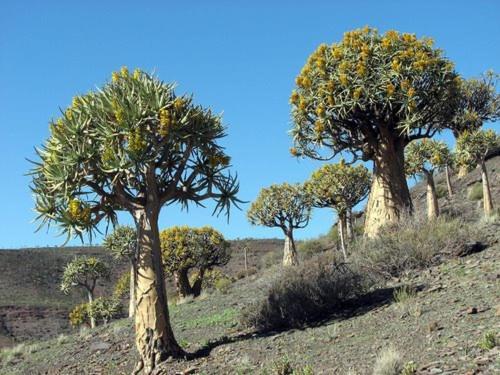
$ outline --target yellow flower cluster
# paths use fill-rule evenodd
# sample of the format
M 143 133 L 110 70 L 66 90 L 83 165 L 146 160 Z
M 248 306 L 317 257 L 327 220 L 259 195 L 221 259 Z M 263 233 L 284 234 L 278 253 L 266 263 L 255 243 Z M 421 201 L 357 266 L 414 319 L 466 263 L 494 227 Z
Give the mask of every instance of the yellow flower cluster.
M 115 158 L 115 153 L 113 149 L 109 144 L 105 149 L 102 155 L 102 160 L 104 163 L 108 163 L 114 160 Z
M 395 88 L 395 86 L 391 83 L 389 83 L 386 88 L 387 96 L 390 97 L 394 94 Z
M 126 66 L 122 66 L 120 71 L 123 78 L 124 77 L 128 77 L 129 73 L 128 68 Z
M 347 86 L 349 82 L 348 79 L 347 75 L 343 73 L 339 75 L 339 79 L 340 83 L 344 86 Z
M 316 109 L 316 113 L 318 117 L 324 117 L 325 115 L 325 109 L 323 105 L 321 104 L 319 105 L 318 105 Z
M 133 78 L 136 80 L 140 78 L 141 72 L 140 70 L 136 68 L 133 73 Z
M 366 75 L 367 71 L 366 65 L 364 61 L 359 61 L 356 67 L 356 71 L 357 73 L 360 77 L 364 77 Z
M 78 107 L 81 103 L 81 101 L 79 97 L 78 96 L 74 96 L 76 97 L 73 97 L 72 102 L 72 107 L 75 109 L 79 108 Z
M 294 90 L 290 98 L 290 103 L 294 105 L 297 105 L 299 103 L 300 99 L 300 95 Z
M 319 119 L 317 121 L 316 119 L 314 130 L 317 134 L 321 134 L 325 129 L 325 125 L 323 120 Z
M 172 119 L 171 112 L 164 108 L 160 110 L 159 115 L 159 121 L 160 123 L 159 132 L 162 137 L 166 137 L 168 134 L 172 125 Z
M 174 107 L 176 111 L 181 111 L 183 108 L 185 104 L 184 98 L 178 97 L 174 100 Z
M 363 91 L 362 88 L 359 87 L 355 89 L 353 93 L 353 98 L 356 100 L 360 99 L 361 96 Z
M 112 82 L 117 82 L 119 80 L 120 76 L 118 72 L 113 72 L 112 75 Z
M 117 100 L 115 99 L 113 99 L 111 105 L 113 110 L 114 116 L 116 120 L 117 124 L 121 125 L 124 122 L 125 116 L 123 109 L 119 104 Z
M 402 65 L 401 61 L 398 59 L 396 58 L 392 60 L 391 65 L 392 70 L 396 72 L 397 73 L 399 73 L 401 69 Z
M 291 147 L 293 148 L 289 148 L 291 149 L 289 150 L 291 155 L 295 157 L 296 156 L 298 156 L 298 151 L 295 147 Z
M 65 116 L 67 120 L 71 121 L 73 118 L 73 112 L 71 108 L 67 108 L 65 112 Z
M 222 154 L 216 154 L 209 157 L 209 163 L 212 168 L 214 168 L 220 166 L 225 166 L 229 165 L 230 161 L 230 157 L 226 155 Z
M 128 148 L 131 152 L 135 154 L 139 154 L 143 152 L 147 145 L 142 133 L 140 129 L 138 128 L 135 129 L 129 133 Z
M 91 214 L 90 209 L 87 205 L 83 205 L 81 201 L 77 199 L 71 199 L 69 202 L 67 211 L 69 218 L 73 221 L 81 223 L 86 224 L 90 222 L 90 216 Z

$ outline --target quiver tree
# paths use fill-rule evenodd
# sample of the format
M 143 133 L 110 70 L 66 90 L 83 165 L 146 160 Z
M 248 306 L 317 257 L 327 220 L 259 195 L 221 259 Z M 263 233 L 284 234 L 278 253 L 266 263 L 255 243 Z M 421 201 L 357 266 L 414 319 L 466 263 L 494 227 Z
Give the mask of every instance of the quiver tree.
M 177 226 L 163 230 L 160 234 L 163 264 L 167 273 L 173 275 L 174 279 L 174 283 L 179 297 L 191 296 L 196 297 L 200 295 L 203 282 L 203 278 L 206 272 L 217 266 L 223 266 L 227 264 L 230 258 L 230 244 L 226 241 L 221 233 L 214 229 L 208 226 L 200 228 L 193 228 L 186 226 Z M 189 272 L 194 269 L 197 269 L 196 277 L 192 286 L 189 280 Z
M 93 257 L 80 256 L 82 257 L 77 257 L 66 265 L 61 281 L 60 288 L 63 293 L 68 294 L 71 289 L 75 287 L 79 287 L 85 289 L 88 299 L 88 307 L 94 302 L 94 292 L 98 279 L 108 279 L 110 275 L 110 271 L 107 265 L 100 259 Z M 91 328 L 94 328 L 96 324 L 94 316 L 89 313 Z
M 492 130 L 475 130 L 477 131 L 470 132 L 466 131 L 458 138 L 456 146 L 456 161 L 459 166 L 465 166 L 468 168 L 473 168 L 479 166 L 481 171 L 483 191 L 483 202 L 484 212 L 486 216 L 491 216 L 493 213 L 493 205 L 488 176 L 486 165 L 486 157 L 489 151 L 494 148 L 499 146 L 500 142 L 500 139 L 496 133 Z
M 353 167 L 341 160 L 339 164 L 327 164 L 315 171 L 305 185 L 305 188 L 312 198 L 314 207 L 323 208 L 332 208 L 337 212 L 338 220 L 337 224 L 342 251 L 345 259 L 347 259 L 346 244 L 346 240 L 348 229 L 348 221 L 351 217 L 352 213 L 352 208 L 363 200 L 368 194 L 371 183 L 371 178 L 369 170 L 361 164 Z
M 455 114 L 452 120 L 448 125 L 456 139 L 466 132 L 473 132 L 480 129 L 486 121 L 497 121 L 500 117 L 500 95 L 496 89 L 499 79 L 499 75 L 490 71 L 479 78 L 475 78 L 462 80 L 461 82 Z M 468 173 L 467 165 L 463 164 L 459 170 L 458 176 L 463 177 Z
M 176 96 L 173 85 L 165 83 L 147 73 L 137 70 L 132 75 L 124 67 L 120 73 L 113 73 L 112 80 L 97 91 L 74 98 L 72 106 L 62 111 L 61 117 L 50 124 L 51 136 L 37 152 L 40 160 L 34 163 L 32 188 L 36 198 L 36 210 L 42 225 L 56 222 L 69 237 L 93 232 L 103 219 L 115 223 L 118 210 L 129 211 L 135 222 L 138 245 L 136 290 L 137 298 L 135 318 L 136 345 L 141 357 L 135 372 L 151 373 L 158 363 L 170 356 L 181 357 L 185 354 L 176 341 L 169 320 L 159 239 L 158 219 L 162 206 L 178 203 L 184 208 L 211 198 L 216 201 L 214 213 L 229 212 L 230 204 L 238 202 L 236 195 L 239 188 L 236 177 L 226 173 L 230 160 L 218 142 L 226 133 L 220 117 L 209 110 L 194 104 L 190 96 Z
M 424 175 L 427 188 L 427 215 L 429 220 L 433 220 L 439 216 L 439 208 L 437 195 L 434 180 L 434 171 L 438 168 L 443 168 L 448 166 L 451 159 L 450 152 L 447 146 L 444 142 L 431 140 L 423 140 L 410 143 L 406 150 L 405 158 L 406 166 L 405 166 L 407 175 L 411 176 Z
M 281 228 L 285 236 L 283 263 L 284 266 L 298 265 L 298 258 L 293 233 L 294 229 L 304 228 L 308 224 L 311 214 L 311 200 L 309 195 L 301 184 L 292 184 L 285 183 L 272 185 L 267 188 L 263 188 L 256 199 L 251 205 L 247 213 L 248 220 L 254 225 L 261 225 L 269 227 L 276 227 Z
M 374 236 L 385 223 L 398 220 L 403 213 L 412 212 L 412 204 L 404 172 L 404 148 L 411 141 L 432 136 L 451 120 L 459 79 L 451 62 L 443 56 L 442 51 L 433 47 L 430 39 L 418 39 L 412 34 L 401 34 L 395 31 L 379 34 L 375 29 L 365 28 L 345 33 L 341 41 L 330 46 L 323 44 L 310 56 L 296 80 L 296 87 L 291 96 L 293 127 L 291 131 L 295 145 L 291 150 L 293 155 L 311 157 L 317 159 L 329 159 L 342 152 L 350 153 L 354 159 L 373 160 L 373 180 L 366 212 L 365 235 Z
M 129 290 L 129 317 L 133 317 L 135 313 L 135 306 L 136 300 L 135 295 L 137 267 L 137 257 L 138 253 L 137 244 L 137 233 L 134 228 L 127 226 L 119 226 L 109 235 L 104 239 L 104 245 L 113 255 L 116 259 L 128 259 L 130 266 L 130 275 L 129 279 L 130 283 Z

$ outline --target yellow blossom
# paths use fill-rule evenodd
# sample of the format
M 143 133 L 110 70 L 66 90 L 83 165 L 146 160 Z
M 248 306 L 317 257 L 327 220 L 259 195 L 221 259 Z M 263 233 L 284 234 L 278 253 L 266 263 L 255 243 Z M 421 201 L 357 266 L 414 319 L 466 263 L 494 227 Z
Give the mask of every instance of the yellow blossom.
M 401 62 L 397 59 L 393 59 L 391 63 L 391 67 L 395 72 L 399 72 L 401 68 Z
M 342 48 L 338 46 L 334 46 L 332 50 L 333 57 L 336 59 L 338 59 L 342 58 L 343 54 L 342 52 Z
M 340 83 L 344 86 L 347 86 L 349 82 L 348 79 L 347 75 L 345 74 L 341 74 L 339 75 L 339 79 Z
M 405 79 L 406 80 L 401 81 L 400 86 L 402 91 L 406 91 L 408 90 L 410 86 L 410 82 L 409 81 Z
M 323 132 L 325 130 L 325 126 L 323 121 L 321 120 L 317 120 L 315 123 L 315 129 L 314 127 L 315 132 L 319 134 Z
M 66 119 L 70 121 L 73 119 L 73 113 L 71 109 L 69 107 L 67 110 L 66 108 L 65 115 Z
M 133 78 L 137 80 L 138 79 L 140 78 L 140 75 L 141 71 L 140 70 L 136 68 L 133 73 Z
M 122 66 L 124 67 L 121 67 L 121 75 L 124 77 L 128 77 L 129 73 L 128 68 L 126 66 Z
M 361 97 L 363 91 L 362 88 L 356 88 L 353 93 L 353 97 L 356 101 L 357 100 Z
M 184 104 L 184 100 L 182 98 L 178 97 L 174 100 L 174 107 L 176 111 L 180 111 L 183 108 Z
M 318 105 L 316 109 L 316 113 L 318 117 L 324 117 L 325 113 L 325 109 L 323 105 L 321 104 L 319 105 Z
M 335 104 L 335 100 L 333 96 L 331 94 L 329 97 L 328 95 L 327 101 L 330 106 L 336 105 Z
M 113 82 L 117 82 L 118 81 L 120 77 L 119 73 L 115 72 L 113 72 L 112 75 L 112 80 Z
M 300 95 L 294 90 L 292 93 L 291 97 L 290 98 L 290 103 L 296 105 L 298 104 L 296 103 L 298 103 L 300 99 Z
M 412 87 L 410 87 L 407 92 L 407 94 L 409 97 L 413 97 L 415 93 L 415 89 Z
M 389 83 L 386 88 L 387 95 L 390 97 L 394 94 L 395 88 L 393 84 Z
M 360 63 L 357 64 L 356 71 L 359 76 L 363 77 L 365 76 L 367 71 L 366 66 L 365 64 L 360 62 Z
M 78 96 L 74 96 L 76 97 L 73 97 L 72 102 L 72 107 L 76 109 L 79 105 L 80 103 L 80 98 Z
M 296 156 L 298 155 L 298 152 L 296 148 L 295 147 L 291 147 L 293 148 L 289 148 L 291 149 L 289 150 L 291 155 L 295 157 Z

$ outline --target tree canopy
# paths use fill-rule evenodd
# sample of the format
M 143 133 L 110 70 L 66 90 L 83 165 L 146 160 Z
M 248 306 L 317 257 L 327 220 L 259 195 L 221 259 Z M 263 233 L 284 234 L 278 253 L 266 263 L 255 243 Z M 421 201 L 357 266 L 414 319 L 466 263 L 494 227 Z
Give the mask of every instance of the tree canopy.
M 320 146 L 326 146 L 332 152 L 327 158 L 344 151 L 349 152 L 356 158 L 371 159 L 379 141 L 389 136 L 403 138 L 405 143 L 417 139 L 431 136 L 446 125 L 452 117 L 460 80 L 451 61 L 446 58 L 441 50 L 433 47 L 433 41 L 428 38 L 417 39 L 414 34 L 401 33 L 392 30 L 380 35 L 376 29 L 367 27 L 345 33 L 341 41 L 330 46 L 323 44 L 312 54 L 296 79 L 296 87 L 291 96 L 293 124 L 292 133 L 295 144 L 291 151 L 293 155 L 303 155 L 315 158 L 321 158 Z
M 460 87 L 456 112 L 452 120 L 448 125 L 457 139 L 461 133 L 467 131 L 472 132 L 481 128 L 484 122 L 491 121 L 497 121 L 500 117 L 500 95 L 496 90 L 500 76 L 492 71 L 489 71 L 481 77 L 462 80 Z
M 137 250 L 137 231 L 133 228 L 129 226 L 117 226 L 112 233 L 105 237 L 103 245 L 117 258 L 123 258 L 121 257 L 131 258 L 135 258 Z
M 261 225 L 271 227 L 278 227 L 284 230 L 296 228 L 302 228 L 308 225 L 311 214 L 311 198 L 304 189 L 303 185 L 283 183 L 272 185 L 267 188 L 263 188 L 256 199 L 251 205 L 247 213 L 247 216 L 250 222 L 255 225 Z
M 494 132 L 496 131 L 489 129 L 491 130 L 486 130 L 466 131 L 458 138 L 456 146 L 456 158 L 457 164 L 471 167 L 475 167 L 484 160 L 488 152 L 492 149 L 500 145 L 500 137 Z
M 117 210 L 135 211 L 146 206 L 149 191 L 158 192 L 159 205 L 180 202 L 184 208 L 191 203 L 197 204 L 206 199 L 212 198 L 216 200 L 215 212 L 222 212 L 238 201 L 236 197 L 239 187 L 235 177 L 226 172 L 231 161 L 217 141 L 226 135 L 220 116 L 193 103 L 192 96 L 176 96 L 173 84 L 165 83 L 141 70 L 136 70 L 131 74 L 125 67 L 121 71 L 113 73 L 111 82 L 106 83 L 103 88 L 74 98 L 71 105 L 62 111 L 61 116 L 50 123 L 50 138 L 37 151 L 40 160 L 35 162 L 32 188 L 36 197 L 35 208 L 42 225 L 56 222 L 69 237 L 93 231 L 103 218 L 115 223 Z
M 437 168 L 443 168 L 452 163 L 453 157 L 447 145 L 443 141 L 427 140 L 423 140 L 410 143 L 406 149 L 405 160 L 405 170 L 408 175 L 413 176 L 423 173 L 432 173 Z
M 97 280 L 101 278 L 108 278 L 110 274 L 109 267 L 101 260 L 95 257 L 91 257 L 81 256 L 82 257 L 77 257 L 66 265 L 62 278 L 60 286 L 61 290 L 65 293 L 69 293 L 70 289 L 77 286 L 83 287 L 92 293 L 96 285 Z
M 176 226 L 163 230 L 160 234 L 163 263 L 167 272 L 171 273 L 181 270 L 187 270 L 193 268 L 204 269 L 209 269 L 215 266 L 223 266 L 230 260 L 230 244 L 226 241 L 221 233 L 211 227 L 207 226 L 199 228 L 194 228 L 186 226 Z
M 368 195 L 371 183 L 371 175 L 367 168 L 361 164 L 354 166 L 350 166 L 342 160 L 336 164 L 326 164 L 314 172 L 305 185 L 306 189 L 313 199 L 313 205 L 320 208 L 327 207 L 336 209 L 339 214 L 343 214 L 350 210 Z

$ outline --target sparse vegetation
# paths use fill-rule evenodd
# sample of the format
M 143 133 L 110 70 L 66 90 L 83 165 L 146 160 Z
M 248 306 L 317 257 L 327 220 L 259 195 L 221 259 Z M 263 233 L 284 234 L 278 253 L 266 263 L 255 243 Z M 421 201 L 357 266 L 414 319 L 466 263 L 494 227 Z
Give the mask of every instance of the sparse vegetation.
M 483 188 L 481 183 L 475 183 L 477 184 L 473 184 L 469 189 L 468 194 L 468 199 L 473 201 L 480 200 L 483 198 Z
M 376 360 L 373 370 L 373 375 L 401 375 L 404 368 L 404 363 L 401 355 L 392 345 L 390 347 L 383 349 L 379 354 Z
M 347 308 L 354 299 L 361 296 L 369 289 L 371 282 L 365 275 L 345 264 L 334 260 L 330 257 L 325 255 L 315 257 L 305 262 L 300 266 L 283 272 L 271 285 L 265 299 L 257 302 L 244 311 L 242 321 L 244 325 L 253 327 L 260 331 L 279 330 L 294 327 L 301 327 Z
M 486 333 L 485 333 L 481 340 L 478 344 L 479 348 L 480 348 L 484 350 L 490 350 L 496 347 L 497 345 L 497 341 L 496 334 L 493 332 L 488 332 Z
M 383 228 L 378 238 L 360 240 L 353 247 L 353 261 L 369 273 L 387 278 L 400 276 L 408 271 L 413 270 L 423 269 L 439 263 L 444 258 L 451 255 L 454 250 L 462 247 L 473 239 L 481 239 L 480 231 L 459 219 L 440 218 L 431 223 L 427 223 L 423 220 L 409 218 L 396 224 Z

